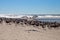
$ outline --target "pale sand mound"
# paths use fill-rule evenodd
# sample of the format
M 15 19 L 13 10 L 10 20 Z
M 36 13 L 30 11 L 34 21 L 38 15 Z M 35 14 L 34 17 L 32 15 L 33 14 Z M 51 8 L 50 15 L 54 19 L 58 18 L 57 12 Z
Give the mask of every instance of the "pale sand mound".
M 40 29 L 30 26 L 23 25 L 22 27 L 22 25 L 16 26 L 14 24 L 10 25 L 4 24 L 0 24 L 0 40 L 60 40 L 60 29 L 58 30 L 55 29 L 49 30 L 50 29 L 44 30 L 40 28 Z

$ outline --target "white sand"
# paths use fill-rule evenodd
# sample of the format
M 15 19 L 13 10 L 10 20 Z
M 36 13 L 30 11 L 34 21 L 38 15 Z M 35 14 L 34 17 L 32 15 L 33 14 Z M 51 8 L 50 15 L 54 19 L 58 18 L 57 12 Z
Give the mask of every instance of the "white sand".
M 0 40 L 60 40 L 60 29 L 56 30 L 58 29 L 51 29 L 53 30 L 48 29 L 44 30 L 41 28 L 39 29 L 32 26 L 28 26 L 24 25 L 23 26 L 21 25 L 15 26 L 14 24 L 10 25 L 4 24 L 0 24 Z M 34 29 L 34 30 L 38 30 L 37 31 L 30 31 L 32 30 Z M 31 30 L 29 31 L 27 30 Z

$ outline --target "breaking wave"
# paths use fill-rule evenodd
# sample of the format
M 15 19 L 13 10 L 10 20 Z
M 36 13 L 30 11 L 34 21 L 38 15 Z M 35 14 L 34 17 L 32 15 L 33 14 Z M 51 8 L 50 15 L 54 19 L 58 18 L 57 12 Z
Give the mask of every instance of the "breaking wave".
M 31 17 L 33 17 L 33 15 L 6 15 L 2 14 L 4 15 L 0 15 L 0 17 L 4 17 L 11 18 L 20 18 L 24 16 Z M 42 15 L 36 17 L 39 18 L 60 18 L 60 16 L 58 16 L 48 15 L 40 16 Z

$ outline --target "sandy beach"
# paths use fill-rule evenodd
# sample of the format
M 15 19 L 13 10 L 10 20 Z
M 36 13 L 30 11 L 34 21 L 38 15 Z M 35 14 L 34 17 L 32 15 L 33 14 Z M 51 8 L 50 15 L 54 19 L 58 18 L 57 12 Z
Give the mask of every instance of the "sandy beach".
M 0 40 L 60 40 L 60 29 L 51 29 L 45 28 L 45 29 L 34 27 L 30 25 L 20 25 L 22 24 L 16 25 L 12 23 L 13 24 L 9 25 L 5 23 L 1 24 L 0 25 Z

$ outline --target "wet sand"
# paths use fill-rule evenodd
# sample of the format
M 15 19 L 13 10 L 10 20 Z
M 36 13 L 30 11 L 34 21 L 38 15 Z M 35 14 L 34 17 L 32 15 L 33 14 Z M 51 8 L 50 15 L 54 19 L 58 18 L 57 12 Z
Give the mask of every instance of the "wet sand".
M 0 40 L 60 40 L 60 29 L 50 29 L 46 28 L 46 29 L 34 27 L 30 25 L 16 25 L 12 23 L 13 24 L 9 25 L 5 23 L 4 24 L 0 24 Z

